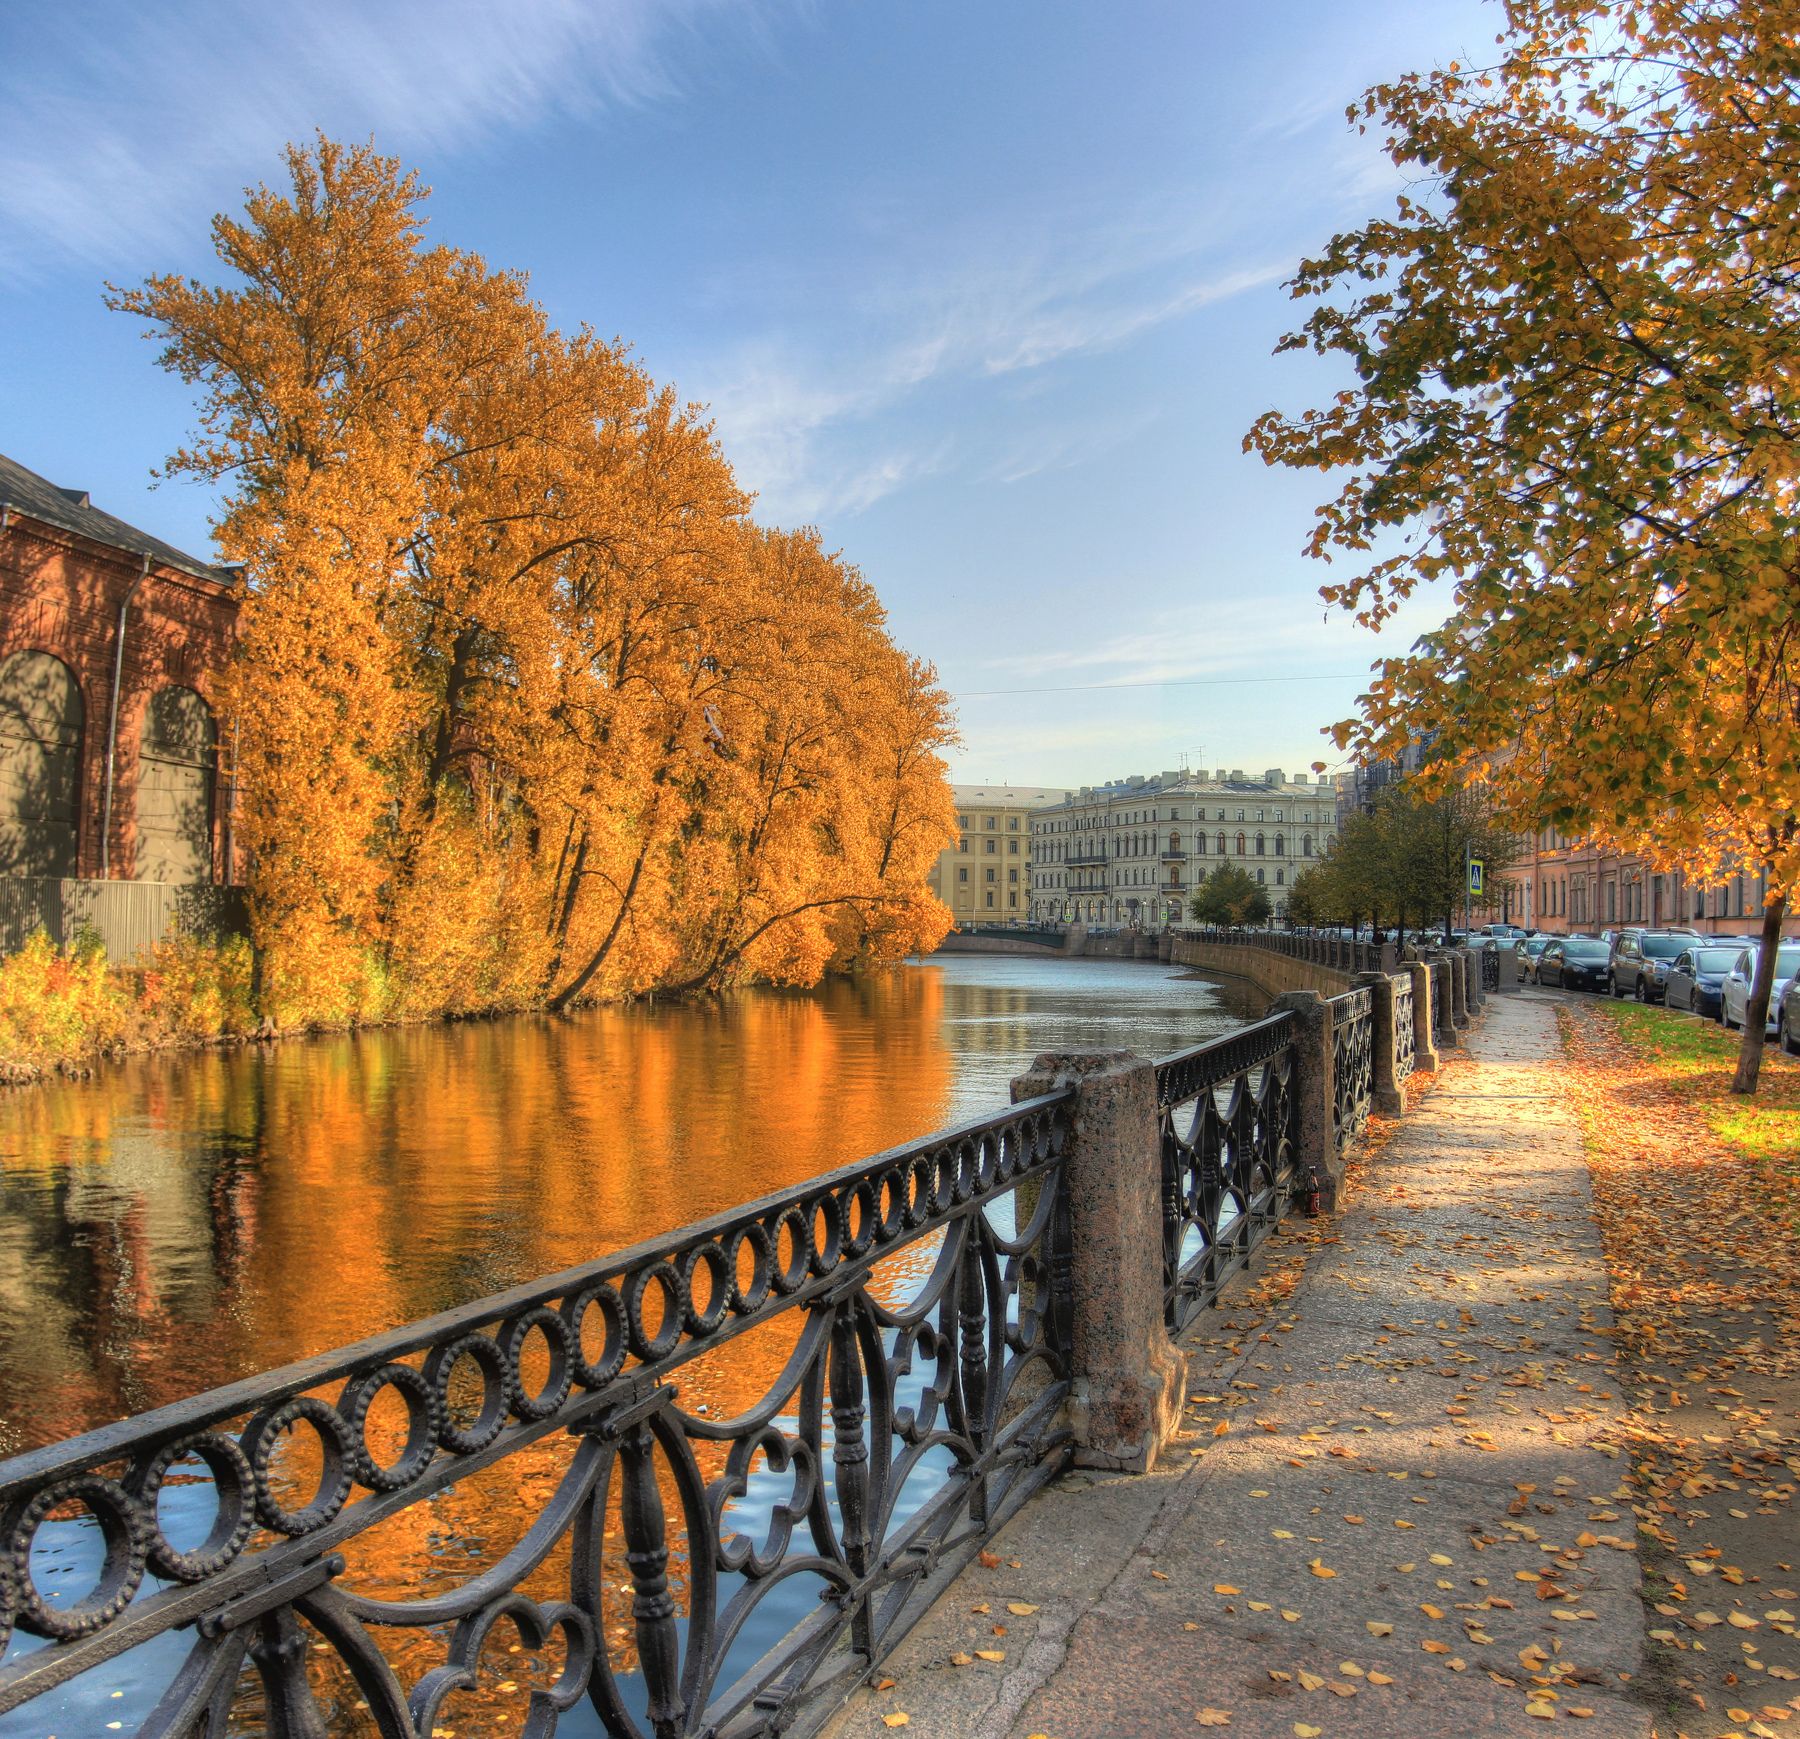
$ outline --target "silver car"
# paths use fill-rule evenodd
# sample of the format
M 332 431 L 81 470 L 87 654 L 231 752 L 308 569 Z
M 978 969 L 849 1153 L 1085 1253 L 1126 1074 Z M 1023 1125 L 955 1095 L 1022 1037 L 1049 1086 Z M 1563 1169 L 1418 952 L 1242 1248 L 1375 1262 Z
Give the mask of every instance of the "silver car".
M 1729 1029 L 1740 1029 L 1744 1023 L 1759 952 L 1757 946 L 1743 949 L 1722 982 L 1720 1020 Z M 1800 970 L 1800 943 L 1784 944 L 1778 949 L 1766 1023 L 1766 1035 L 1777 1034 L 1784 996 L 1796 972 Z

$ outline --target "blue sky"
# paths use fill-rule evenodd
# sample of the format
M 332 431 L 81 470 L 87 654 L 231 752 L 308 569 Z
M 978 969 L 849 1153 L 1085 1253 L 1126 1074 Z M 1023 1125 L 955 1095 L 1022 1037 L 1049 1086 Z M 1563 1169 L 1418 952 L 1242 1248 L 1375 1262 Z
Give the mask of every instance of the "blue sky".
M 1323 571 L 1299 555 L 1322 479 L 1268 471 L 1240 447 L 1256 413 L 1314 402 L 1338 383 L 1319 361 L 1270 354 L 1295 312 L 1280 283 L 1304 251 L 1390 202 L 1398 177 L 1342 111 L 1374 79 L 1491 44 L 1498 13 L 1468 0 L 1117 1 L 917 0 L 891 7 L 784 0 L 320 0 L 281 10 L 229 0 L 171 0 L 154 7 L 17 0 L 0 14 L 0 450 L 168 539 L 204 554 L 210 499 L 188 483 L 151 490 L 149 471 L 187 430 L 190 402 L 130 321 L 101 307 L 102 284 L 169 270 L 212 276 L 207 221 L 278 170 L 279 146 L 314 129 L 378 142 L 430 182 L 433 237 L 526 272 L 556 321 L 627 338 L 653 373 L 712 406 L 725 448 L 771 521 L 814 524 L 874 581 L 901 643 L 934 661 L 961 705 L 959 778 L 1064 785 L 1177 765 L 1299 769 L 1333 754 L 1318 729 L 1350 710 L 1371 656 L 1442 613 L 1427 600 L 1376 641 L 1318 604 Z

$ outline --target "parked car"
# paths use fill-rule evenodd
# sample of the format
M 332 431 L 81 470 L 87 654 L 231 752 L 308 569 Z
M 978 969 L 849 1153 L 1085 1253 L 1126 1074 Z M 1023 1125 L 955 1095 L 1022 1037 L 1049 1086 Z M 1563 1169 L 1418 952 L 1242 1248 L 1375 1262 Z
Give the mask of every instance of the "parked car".
M 1607 987 L 1610 950 L 1607 944 L 1592 936 L 1577 935 L 1553 940 L 1538 958 L 1537 982 L 1563 988 L 1603 990 Z
M 1789 1056 L 1800 1056 L 1800 973 L 1790 979 L 1778 1006 L 1778 1030 L 1781 1047 Z
M 1721 989 L 1720 1021 L 1729 1029 L 1741 1028 L 1745 1019 L 1759 951 L 1756 946 L 1743 949 L 1725 977 Z M 1800 969 L 1800 944 L 1782 945 L 1777 952 L 1765 1033 L 1772 1035 L 1777 1032 L 1777 1020 L 1789 982 Z
M 1659 1002 L 1663 1000 L 1668 968 L 1677 956 L 1701 938 L 1692 930 L 1658 930 L 1631 928 L 1622 931 L 1614 942 L 1609 967 L 1609 984 L 1615 999 L 1633 995 L 1640 1001 Z
M 1705 942 L 1698 946 L 1691 944 L 1670 963 L 1665 983 L 1664 1000 L 1668 1008 L 1688 1010 L 1705 1018 L 1715 1019 L 1719 1017 L 1723 981 L 1741 953 L 1741 948 Z
M 1518 975 L 1521 983 L 1537 983 L 1537 966 L 1542 955 L 1554 939 L 1547 935 L 1522 937 L 1513 944 L 1518 963 Z

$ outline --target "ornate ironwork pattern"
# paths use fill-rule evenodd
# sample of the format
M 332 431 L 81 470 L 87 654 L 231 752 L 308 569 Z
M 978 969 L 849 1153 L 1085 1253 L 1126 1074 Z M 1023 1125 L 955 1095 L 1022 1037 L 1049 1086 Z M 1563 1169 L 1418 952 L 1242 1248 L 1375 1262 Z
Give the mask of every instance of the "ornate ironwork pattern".
M 1480 956 L 1481 986 L 1484 992 L 1497 993 L 1499 988 L 1500 968 L 1499 950 L 1490 946 L 1481 950 Z
M 1293 1015 L 1284 1013 L 1247 1026 L 1226 1038 L 1157 1061 L 1156 1077 L 1162 1152 L 1165 1310 L 1170 1329 L 1178 1331 L 1215 1299 L 1228 1277 L 1241 1267 L 1287 1211 L 1299 1182 L 1294 1154 Z
M 949 1575 L 1066 1460 L 1068 1209 L 1064 1175 L 1073 1093 L 1042 1096 L 608 1257 L 373 1339 L 0 1463 L 0 1712 L 18 1708 L 126 1649 L 153 1642 L 172 1663 L 166 1691 L 133 1730 L 145 1739 L 218 1739 L 244 1722 L 279 1739 L 323 1739 L 330 1730 L 320 1685 L 333 1675 L 361 1730 L 412 1739 L 456 1718 L 500 1673 L 518 1731 L 542 1739 L 585 1697 L 611 1736 L 743 1739 L 813 1726 L 910 1626 Z M 542 1469 L 522 1534 L 451 1588 L 370 1588 L 348 1567 L 364 1534 L 507 1460 Z M 680 1404 L 672 1373 L 752 1330 L 792 1337 L 778 1376 L 754 1404 L 726 1419 Z M 73 1601 L 43 1586 L 42 1535 L 79 1527 L 94 1544 L 97 1578 Z M 178 1546 L 158 1498 L 200 1467 L 213 1522 L 199 1543 Z M 739 1502 L 752 1482 L 775 1493 L 752 1526 Z
M 1394 1041 L 1396 1082 L 1403 1082 L 1413 1073 L 1416 1065 L 1416 1036 L 1414 1020 L 1414 994 L 1411 976 L 1394 979 Z
M 1365 987 L 1331 999 L 1333 1054 L 1332 1087 L 1332 1123 L 1337 1151 L 1341 1154 L 1364 1128 L 1373 1099 L 1373 1050 L 1374 1020 L 1372 991 Z

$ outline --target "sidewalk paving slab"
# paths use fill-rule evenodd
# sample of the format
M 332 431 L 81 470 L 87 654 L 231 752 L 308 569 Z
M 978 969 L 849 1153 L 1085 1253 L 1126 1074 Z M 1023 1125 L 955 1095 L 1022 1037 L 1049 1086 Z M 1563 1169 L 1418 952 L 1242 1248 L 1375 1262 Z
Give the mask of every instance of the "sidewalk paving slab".
M 1555 1720 L 1601 1739 L 1651 1739 L 1653 1712 L 1637 1699 L 1645 1627 L 1633 1512 L 1620 1484 L 1621 1464 L 1592 1444 L 1622 1407 L 1610 1361 L 1604 1270 L 1577 1127 L 1554 1088 L 1560 1051 L 1552 1008 L 1534 1000 L 1493 1000 L 1456 1061 L 1359 1169 L 1348 1209 L 1333 1222 L 1293 1222 L 1190 1332 L 1188 1433 L 1147 1477 L 1067 1475 L 1032 1502 L 992 1543 L 996 1566 L 965 1571 L 875 1677 L 827 1730 L 832 1739 L 872 1739 L 902 1712 L 910 1739 L 1134 1739 L 1210 1729 L 1258 1739 L 1344 1739 L 1540 1734 Z

